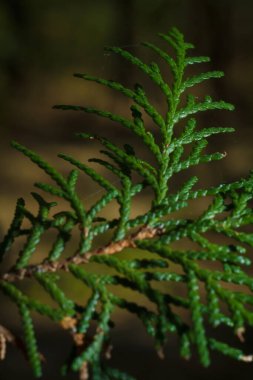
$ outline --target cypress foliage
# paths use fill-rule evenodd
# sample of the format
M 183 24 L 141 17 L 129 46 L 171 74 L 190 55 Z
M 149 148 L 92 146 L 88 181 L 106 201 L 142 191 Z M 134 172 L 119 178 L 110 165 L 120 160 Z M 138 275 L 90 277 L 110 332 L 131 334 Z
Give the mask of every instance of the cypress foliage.
M 209 136 L 234 132 L 233 128 L 216 127 L 198 128 L 195 115 L 201 112 L 216 110 L 233 111 L 233 105 L 222 100 L 213 100 L 209 95 L 199 101 L 190 91 L 192 87 L 207 80 L 221 78 L 224 72 L 210 71 L 186 77 L 187 66 L 209 62 L 209 57 L 187 55 L 194 45 L 185 42 L 184 37 L 175 27 L 167 33 L 158 35 L 174 53 L 148 42 L 142 45 L 157 55 L 158 60 L 164 60 L 171 71 L 173 81 L 169 83 L 156 62 L 146 63 L 122 48 L 110 47 L 105 50 L 118 55 L 143 72 L 159 88 L 166 100 L 167 108 L 163 114 L 155 108 L 149 95 L 139 83 L 130 89 L 118 82 L 80 73 L 74 76 L 113 89 L 131 100 L 131 117 L 127 118 L 109 111 L 80 105 L 55 105 L 55 109 L 85 112 L 115 122 L 128 129 L 148 149 L 155 160 L 155 164 L 142 160 L 130 145 L 119 146 L 103 136 L 95 134 L 79 133 L 78 138 L 96 140 L 103 148 L 104 159 L 94 158 L 90 160 L 105 168 L 119 178 L 118 185 L 113 184 L 87 164 L 69 155 L 58 154 L 73 167 L 66 178 L 36 153 L 16 142 L 11 145 L 26 156 L 48 175 L 54 184 L 35 183 L 36 188 L 45 193 L 49 202 L 41 194 L 31 193 L 38 205 L 38 211 L 35 215 L 27 209 L 23 199 L 18 199 L 13 219 L 0 247 L 0 261 L 7 260 L 14 241 L 24 235 L 25 242 L 18 255 L 15 265 L 0 277 L 0 290 L 16 305 L 20 315 L 24 334 L 24 349 L 36 378 L 42 375 L 41 357 L 33 322 L 33 312 L 44 315 L 68 331 L 73 339 L 73 351 L 63 368 L 63 372 L 76 371 L 81 379 L 112 379 L 133 380 L 132 376 L 111 367 L 105 359 L 109 356 L 108 351 L 111 329 L 115 327 L 113 319 L 116 306 L 129 311 L 141 320 L 148 334 L 153 338 L 155 347 L 160 355 L 170 333 L 178 334 L 180 344 L 180 355 L 184 358 L 190 358 L 193 346 L 197 350 L 200 362 L 206 367 L 210 364 L 213 350 L 241 361 L 252 361 L 252 356 L 246 354 L 239 348 L 217 340 L 207 332 L 220 325 L 228 326 L 241 341 L 246 327 L 253 325 L 253 313 L 250 307 L 253 303 L 253 279 L 247 270 L 251 265 L 249 252 L 253 245 L 253 235 L 246 227 L 252 225 L 253 174 L 234 182 L 207 188 L 197 188 L 197 176 L 192 176 L 173 194 L 170 189 L 170 184 L 175 174 L 197 165 L 223 159 L 225 155 L 219 152 L 204 153 Z M 85 305 L 80 305 L 65 294 L 58 281 L 66 271 L 92 293 Z M 81 173 L 91 178 L 103 191 L 101 198 L 88 209 L 75 187 Z M 29 296 L 18 287 L 24 278 L 29 278 L 40 285 L 57 305 L 53 307 Z M 153 197 L 149 211 L 131 218 L 134 198 L 147 188 L 151 188 Z M 44 260 L 35 264 L 30 263 L 38 251 L 42 236 L 49 230 L 57 231 L 56 239 Z M 136 300 L 130 301 L 113 293 L 111 285 L 124 287 L 144 296 L 148 301 L 146 306 L 140 305 Z M 183 217 L 183 212 L 175 213 L 193 206 L 192 202 L 205 198 L 211 200 L 207 209 L 194 218 Z M 80 232 L 78 249 L 66 258 L 65 248 L 77 226 Z M 116 200 L 118 207 L 118 217 L 114 219 L 101 218 L 102 210 Z M 50 199 L 60 198 L 68 202 L 70 209 L 54 214 L 53 209 L 56 203 Z M 111 231 L 109 244 L 97 248 L 94 244 L 94 239 Z M 147 116 L 160 133 L 159 141 L 146 127 L 143 114 Z M 188 290 L 187 296 L 176 295 L 174 283 L 183 283 Z M 89 263 L 95 263 L 102 268 L 112 268 L 114 275 L 89 269 Z M 129 247 L 136 252 L 136 257 L 122 258 L 116 254 Z M 188 310 L 191 321 L 187 323 L 173 305 Z M 185 238 L 194 243 L 183 249 L 174 245 Z M 147 258 L 137 257 L 140 250 L 147 253 Z M 32 227 L 24 229 L 23 224 L 27 219 Z M 159 290 L 156 283 L 164 283 L 164 291 Z M 213 239 L 213 234 L 220 237 L 219 244 Z M 1 332 L 1 342 L 9 342 Z M 190 149 L 185 152 L 187 144 Z M 176 127 L 180 132 L 175 134 Z

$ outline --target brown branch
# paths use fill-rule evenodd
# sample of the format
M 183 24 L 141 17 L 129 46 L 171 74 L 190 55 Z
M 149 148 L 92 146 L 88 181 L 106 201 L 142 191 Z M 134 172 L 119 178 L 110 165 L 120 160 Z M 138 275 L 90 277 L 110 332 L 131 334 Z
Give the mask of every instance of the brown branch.
M 20 340 L 8 329 L 2 325 L 0 325 L 0 360 L 4 360 L 6 356 L 7 347 L 7 343 L 11 343 L 16 346 L 20 347 Z
M 64 260 L 60 261 L 50 262 L 46 261 L 40 264 L 30 265 L 25 268 L 18 270 L 12 269 L 8 272 L 4 274 L 0 277 L 0 281 L 4 281 L 13 282 L 26 278 L 30 278 L 36 273 L 43 273 L 55 272 L 60 270 L 69 271 L 68 265 L 73 264 L 87 264 L 91 258 L 96 255 L 104 255 L 102 254 L 110 255 L 115 254 L 120 252 L 126 248 L 135 248 L 136 246 L 135 241 L 138 240 L 151 239 L 164 233 L 163 229 L 157 228 L 141 227 L 138 231 L 121 240 L 117 242 L 111 242 L 103 247 L 83 254 L 79 253 Z
M 79 380 L 88 380 L 89 378 L 88 363 L 86 362 L 84 362 L 81 367 L 79 373 Z

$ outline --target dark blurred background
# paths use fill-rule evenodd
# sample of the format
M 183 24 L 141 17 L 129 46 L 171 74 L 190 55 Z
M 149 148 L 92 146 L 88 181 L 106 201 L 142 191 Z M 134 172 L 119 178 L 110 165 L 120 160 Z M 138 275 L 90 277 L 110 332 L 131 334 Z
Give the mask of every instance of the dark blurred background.
M 253 0 L 76 0 L 72 1 L 46 0 L 0 0 L 0 148 L 1 152 L 0 169 L 1 176 L 0 197 L 0 236 L 4 233 L 10 222 L 17 196 L 23 196 L 32 209 L 35 205 L 29 194 L 34 182 L 45 178 L 38 169 L 10 147 L 9 142 L 14 139 L 35 150 L 64 172 L 69 168 L 55 157 L 60 150 L 85 160 L 96 154 L 97 144 L 81 143 L 74 138 L 74 133 L 81 131 L 99 131 L 120 144 L 127 141 L 136 146 L 138 142 L 123 128 L 98 118 L 82 114 L 52 110 L 53 104 L 66 103 L 95 106 L 128 115 L 129 102 L 124 98 L 93 83 L 87 83 L 72 76 L 73 72 L 83 72 L 120 81 L 128 86 L 144 81 L 158 107 L 163 108 L 163 101 L 156 89 L 140 73 L 118 57 L 103 53 L 104 45 L 115 45 L 126 48 L 148 61 L 155 59 L 153 55 L 140 45 L 140 41 L 158 42 L 157 32 L 165 32 L 172 26 L 177 26 L 196 47 L 195 54 L 211 56 L 212 60 L 206 69 L 220 69 L 226 72 L 225 78 L 208 82 L 193 91 L 196 96 L 202 97 L 206 94 L 232 102 L 237 107 L 233 113 L 218 111 L 199 116 L 200 126 L 231 126 L 237 129 L 235 134 L 210 139 L 210 151 L 217 149 L 228 153 L 227 158 L 221 163 L 211 165 L 207 173 L 204 167 L 196 170 L 202 177 L 202 183 L 211 184 L 234 179 L 245 175 L 252 168 L 253 104 L 252 90 L 253 86 Z M 247 379 L 252 373 L 252 365 L 239 364 L 227 359 L 217 357 L 214 365 L 208 370 L 201 369 L 194 358 L 192 362 L 186 363 L 178 359 L 176 338 L 172 338 L 168 345 L 166 360 L 160 362 L 153 353 L 152 344 L 145 336 L 137 322 L 121 317 L 119 321 L 119 330 L 115 337 L 117 348 L 114 353 L 114 364 L 130 370 L 141 380 L 165 379 L 175 377 L 179 380 L 193 378 L 197 379 L 228 376 L 231 380 L 236 378 Z M 66 338 L 59 332 L 49 339 L 53 326 L 45 324 L 41 332 L 42 352 L 49 353 L 46 379 L 57 379 L 57 372 L 64 354 L 60 349 Z M 23 363 L 21 355 L 10 349 L 7 361 L 0 365 L 0 380 L 13 379 L 20 375 L 30 380 L 29 370 Z M 84 181 L 82 189 L 85 201 L 92 202 L 96 196 L 96 186 L 89 181 Z M 12 314 L 12 309 L 7 310 L 8 304 L 1 298 L 1 308 L 4 319 L 9 319 L 14 326 L 18 324 L 16 315 Z M 253 353 L 253 338 L 249 336 L 246 345 Z M 144 202 L 136 204 L 136 213 L 141 212 L 145 207 Z M 196 65 L 189 73 L 203 71 L 205 67 Z M 153 126 L 148 124 L 148 128 L 153 131 Z

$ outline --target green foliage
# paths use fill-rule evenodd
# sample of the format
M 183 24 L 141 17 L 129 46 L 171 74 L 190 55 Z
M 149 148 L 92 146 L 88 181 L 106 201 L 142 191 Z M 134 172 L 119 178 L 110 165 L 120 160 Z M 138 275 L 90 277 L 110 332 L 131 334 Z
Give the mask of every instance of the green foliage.
M 194 189 L 199 179 L 195 176 L 190 177 L 174 194 L 170 189 L 170 184 L 175 174 L 199 164 L 222 159 L 225 155 L 218 152 L 202 154 L 208 143 L 207 138 L 213 135 L 233 132 L 233 128 L 213 127 L 198 129 L 194 115 L 199 112 L 214 110 L 233 110 L 233 106 L 222 100 L 213 100 L 209 95 L 199 102 L 190 92 L 184 97 L 186 90 L 209 79 L 222 77 L 223 73 L 218 70 L 185 77 L 187 66 L 210 61 L 208 57 L 196 57 L 186 55 L 193 45 L 185 42 L 183 35 L 174 27 L 166 35 L 160 34 L 161 38 L 174 49 L 174 57 L 154 44 L 144 43 L 144 47 L 150 49 L 168 64 L 172 74 L 172 84 L 168 83 L 157 63 L 145 63 L 124 49 L 114 47 L 105 49 L 120 56 L 138 68 L 156 84 L 166 98 L 167 108 L 164 117 L 155 107 L 142 86 L 137 83 L 132 90 L 117 82 L 79 73 L 74 75 L 82 79 L 95 82 L 121 93 L 131 100 L 131 118 L 90 107 L 67 105 L 58 105 L 53 108 L 90 113 L 115 122 L 128 129 L 148 148 L 156 163 L 145 162 L 128 143 L 121 147 L 104 137 L 94 134 L 81 133 L 77 135 L 82 139 L 97 140 L 103 147 L 102 153 L 106 159 L 96 158 L 89 160 L 102 166 L 119 178 L 118 188 L 91 167 L 68 155 L 58 155 L 74 167 L 67 179 L 35 153 L 16 142 L 11 145 L 30 159 L 46 173 L 55 184 L 35 183 L 36 187 L 51 196 L 60 198 L 68 202 L 70 209 L 53 214 L 52 210 L 56 203 L 47 201 L 37 193 L 32 194 L 38 205 L 38 212 L 35 216 L 26 207 L 23 199 L 18 199 L 13 221 L 0 247 L 0 260 L 6 259 L 14 241 L 22 235 L 26 239 L 14 266 L 0 278 L 0 289 L 17 305 L 22 321 L 26 351 L 35 376 L 41 376 L 41 356 L 38 350 L 31 313 L 33 311 L 46 316 L 68 330 L 73 338 L 73 350 L 62 372 L 78 371 L 81 378 L 134 380 L 131 376 L 109 366 L 106 360 L 110 337 L 110 330 L 114 328 L 113 315 L 116 308 L 122 308 L 136 315 L 142 322 L 148 334 L 153 338 L 155 347 L 160 355 L 170 332 L 179 336 L 181 357 L 190 358 L 192 347 L 196 346 L 200 362 L 207 367 L 211 362 L 211 351 L 216 351 L 239 360 L 251 361 L 253 357 L 244 354 L 241 350 L 216 339 L 214 328 L 220 325 L 228 326 L 242 340 L 245 327 L 253 325 L 253 312 L 249 309 L 253 302 L 253 279 L 248 271 L 251 261 L 247 254 L 249 248 L 253 247 L 253 235 L 245 228 L 253 224 L 252 206 L 253 174 L 242 180 L 203 189 Z M 92 292 L 85 306 L 75 302 L 67 296 L 58 284 L 63 272 L 67 272 Z M 85 205 L 75 188 L 81 171 L 102 188 L 104 194 L 90 208 Z M 20 281 L 28 277 L 39 283 L 44 290 L 56 303 L 56 307 L 51 307 L 27 295 L 19 287 Z M 46 258 L 36 264 L 30 264 L 37 251 L 41 238 L 47 230 L 57 231 L 57 236 Z M 149 210 L 141 215 L 133 216 L 133 199 L 146 188 L 152 189 L 153 198 Z M 192 207 L 194 201 L 205 197 L 209 203 L 206 210 L 194 218 L 188 218 L 178 211 Z M 135 297 L 132 302 L 114 293 L 111 285 L 123 287 L 145 297 L 147 301 L 145 306 L 139 304 Z M 77 226 L 79 231 L 79 248 L 66 258 L 65 247 Z M 101 218 L 101 213 L 112 201 L 117 202 L 119 211 L 117 219 Z M 111 231 L 108 245 L 95 248 L 94 239 Z M 143 118 L 144 112 L 160 133 L 159 140 L 148 130 Z M 123 258 L 116 255 L 126 248 L 134 248 L 135 257 Z M 99 270 L 95 273 L 89 269 L 89 263 L 95 263 L 102 268 L 112 268 L 114 273 Z M 184 284 L 187 290 L 187 296 L 175 293 L 176 283 Z M 189 244 L 183 249 L 174 244 L 186 238 Z M 180 309 L 188 310 L 191 321 L 185 321 Z M 24 220 L 30 221 L 30 228 L 22 228 Z M 140 251 L 146 252 L 146 258 L 139 258 Z M 185 151 L 187 144 L 191 149 Z

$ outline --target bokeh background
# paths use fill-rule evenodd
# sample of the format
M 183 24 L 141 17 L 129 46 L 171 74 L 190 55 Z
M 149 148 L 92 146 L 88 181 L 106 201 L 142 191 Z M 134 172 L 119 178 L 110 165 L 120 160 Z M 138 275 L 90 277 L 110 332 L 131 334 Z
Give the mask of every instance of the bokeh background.
M 55 157 L 59 151 L 71 154 L 85 161 L 96 154 L 98 146 L 81 142 L 74 137 L 75 132 L 85 131 L 102 132 L 119 144 L 128 142 L 137 147 L 140 154 L 147 155 L 145 151 L 141 152 L 138 143 L 126 129 L 98 118 L 72 112 L 63 112 L 51 109 L 53 104 L 65 103 L 95 106 L 128 115 L 129 102 L 111 91 L 72 77 L 73 72 L 83 72 L 120 81 L 128 86 L 144 81 L 158 107 L 163 108 L 163 101 L 156 89 L 126 62 L 113 55 L 104 54 L 103 47 L 107 45 L 115 45 L 126 48 L 148 61 L 154 59 L 151 53 L 141 46 L 139 42 L 147 40 L 157 42 L 156 33 L 165 32 L 172 26 L 177 26 L 196 47 L 196 54 L 211 56 L 212 60 L 207 69 L 222 69 L 226 74 L 222 80 L 212 80 L 195 90 L 194 94 L 200 97 L 206 94 L 229 101 L 237 106 L 233 113 L 216 111 L 199 117 L 200 125 L 213 126 L 231 126 L 236 128 L 235 134 L 210 139 L 210 151 L 217 149 L 228 153 L 227 158 L 217 164 L 212 164 L 207 172 L 204 166 L 195 173 L 202 176 L 202 184 L 213 184 L 245 176 L 252 167 L 253 157 L 252 149 L 253 91 L 253 0 L 75 0 L 71 1 L 47 0 L 0 0 L 0 149 L 1 153 L 0 168 L 1 177 L 0 192 L 0 238 L 11 221 L 16 198 L 22 196 L 26 199 L 28 207 L 34 208 L 34 202 L 29 194 L 34 182 L 45 178 L 38 169 L 10 147 L 10 141 L 14 139 L 35 150 L 65 173 L 70 168 Z M 253 366 L 237 363 L 218 356 L 209 370 L 204 370 L 197 364 L 196 357 L 189 363 L 178 359 L 176 338 L 172 337 L 167 346 L 166 358 L 163 362 L 157 359 L 152 347 L 152 342 L 147 339 L 138 322 L 121 317 L 115 338 L 114 365 L 127 369 L 141 380 L 176 378 L 180 380 L 193 378 L 197 379 L 228 376 L 231 380 L 236 378 L 247 379 L 253 372 Z M 48 362 L 45 379 L 58 379 L 57 373 L 65 354 L 61 348 L 70 343 L 64 334 L 57 330 L 52 337 L 53 325 L 43 324 L 39 334 L 41 350 L 48 358 Z M 10 348 L 6 362 L 0 365 L 0 379 L 32 378 L 21 354 Z M 18 331 L 18 319 L 4 298 L 1 298 L 1 319 L 6 320 Z M 95 201 L 97 194 L 96 186 L 90 181 L 84 179 L 80 188 L 84 200 L 88 203 Z M 253 335 L 248 333 L 246 347 L 253 352 Z M 143 201 L 136 204 L 136 213 L 145 209 L 146 200 L 144 196 Z M 195 66 L 195 73 L 201 70 L 204 66 Z M 116 180 L 108 175 L 109 180 Z

